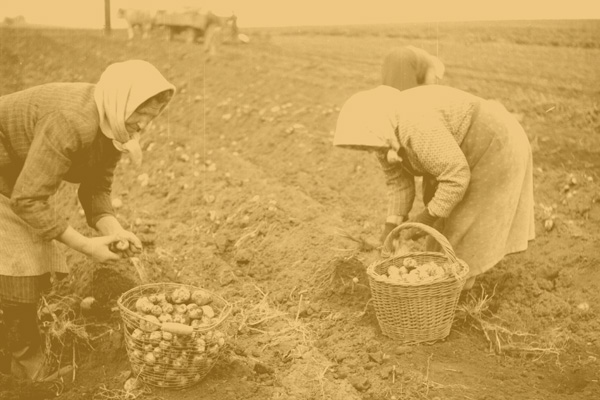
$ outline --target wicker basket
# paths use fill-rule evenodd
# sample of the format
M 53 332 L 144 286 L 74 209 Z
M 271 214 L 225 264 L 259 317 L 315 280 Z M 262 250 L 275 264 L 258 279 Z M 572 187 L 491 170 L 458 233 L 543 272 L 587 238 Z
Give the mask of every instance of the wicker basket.
M 207 290 L 188 285 L 175 283 L 153 283 L 136 287 L 122 294 L 117 303 L 123 323 L 127 351 L 133 373 L 144 382 L 153 386 L 169 388 L 184 388 L 196 384 L 207 375 L 220 355 L 226 338 L 223 326 L 231 311 L 231 305 L 218 295 Z M 211 307 L 215 313 L 215 318 L 209 320 L 207 324 L 196 326 L 173 322 L 164 322 L 157 324 L 145 320 L 143 314 L 136 311 L 136 301 L 141 298 L 162 293 L 170 293 L 179 288 L 185 288 L 191 292 L 201 290 L 212 297 Z
M 434 229 L 426 225 L 418 223 L 405 223 L 400 225 L 389 234 L 384 243 L 384 249 L 392 257 L 370 264 L 367 269 L 372 296 L 378 321 L 383 333 L 387 336 L 407 344 L 435 341 L 446 337 L 450 331 L 460 294 L 465 282 L 469 269 L 464 261 L 457 259 L 451 246 L 444 236 Z M 444 275 L 439 279 L 422 283 L 391 282 L 387 277 L 388 268 L 392 265 L 401 266 L 406 258 L 413 258 L 419 265 L 430 262 L 438 263 L 454 263 L 456 272 L 453 276 Z M 414 227 L 421 229 L 435 239 L 440 245 L 444 253 L 432 252 L 410 252 L 394 257 L 392 242 L 395 236 L 402 230 Z

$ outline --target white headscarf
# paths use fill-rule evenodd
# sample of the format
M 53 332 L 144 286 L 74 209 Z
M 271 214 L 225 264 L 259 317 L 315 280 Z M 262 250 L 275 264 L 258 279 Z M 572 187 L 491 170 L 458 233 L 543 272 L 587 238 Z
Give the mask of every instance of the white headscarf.
M 375 88 L 359 92 L 350 97 L 343 106 L 339 114 L 333 142 L 334 146 L 364 146 L 392 150 L 395 155 L 401 147 L 395 133 L 398 124 L 395 109 L 395 104 L 401 92 L 393 87 L 381 85 Z M 394 154 L 389 154 L 388 158 L 394 158 Z M 396 162 L 400 160 L 394 159 L 390 162 Z
M 126 121 L 142 103 L 159 93 L 168 90 L 175 91 L 175 87 L 165 79 L 159 71 L 150 63 L 140 60 L 131 60 L 123 62 L 115 63 L 106 68 L 96 85 L 94 95 L 100 119 L 100 129 L 105 136 L 112 140 L 117 149 L 128 152 L 135 164 L 141 164 L 142 156 L 139 141 L 139 134 L 130 135 L 126 127 Z

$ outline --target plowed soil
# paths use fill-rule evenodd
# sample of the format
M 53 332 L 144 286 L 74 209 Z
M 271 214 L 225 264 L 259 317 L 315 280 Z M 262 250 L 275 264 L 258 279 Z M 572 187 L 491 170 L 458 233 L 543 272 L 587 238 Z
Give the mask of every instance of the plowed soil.
M 76 376 L 53 388 L 59 399 L 203 399 L 207 400 L 404 399 L 552 400 L 600 398 L 600 251 L 600 122 L 599 23 L 594 21 L 529 23 L 461 24 L 249 30 L 250 44 L 224 44 L 215 58 L 206 60 L 200 44 L 177 39 L 168 43 L 160 36 L 128 42 L 122 30 L 107 38 L 94 30 L 0 29 L 0 95 L 51 81 L 96 81 L 107 64 L 135 57 L 152 62 L 179 90 L 169 108 L 143 136 L 144 165 L 136 171 L 124 159 L 116 173 L 113 196 L 122 201 L 117 217 L 144 241 L 143 261 L 152 282 L 183 282 L 215 291 L 234 305 L 227 323 L 228 345 L 218 363 L 199 384 L 184 390 L 149 389 L 126 394 L 122 390 L 130 369 L 115 303 L 122 292 L 141 283 L 127 260 L 112 266 L 96 265 L 69 251 L 72 268 L 69 291 L 80 297 L 95 296 L 103 311 L 77 320 L 90 324 L 91 347 L 76 344 Z M 352 93 L 378 84 L 380 63 L 389 47 L 410 44 L 438 53 L 447 66 L 446 84 L 503 102 L 522 122 L 534 147 L 536 239 L 525 253 L 510 256 L 478 280 L 471 296 L 463 298 L 449 337 L 435 343 L 405 346 L 381 334 L 371 299 L 366 269 L 380 254 L 349 237 L 375 244 L 385 217 L 386 188 L 376 160 L 367 154 L 332 148 L 331 140 L 339 108 Z M 74 227 L 89 235 L 71 184 L 65 184 L 59 195 L 59 208 Z M 32 388 L 6 380 L 0 398 L 46 399 Z M 423 206 L 417 199 L 413 212 Z

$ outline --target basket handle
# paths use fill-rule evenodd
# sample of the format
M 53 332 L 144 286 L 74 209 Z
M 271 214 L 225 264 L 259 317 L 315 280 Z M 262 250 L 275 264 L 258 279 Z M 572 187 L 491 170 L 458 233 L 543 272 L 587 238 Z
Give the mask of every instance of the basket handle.
M 434 238 L 442 248 L 445 255 L 452 263 L 457 263 L 458 260 L 452 247 L 446 238 L 437 230 L 425 224 L 414 222 L 407 222 L 399 225 L 390 232 L 386 238 L 383 245 L 383 250 L 392 256 L 394 251 L 393 244 L 393 240 L 395 236 L 399 236 L 400 239 L 399 231 L 411 228 L 418 228 L 425 232 Z

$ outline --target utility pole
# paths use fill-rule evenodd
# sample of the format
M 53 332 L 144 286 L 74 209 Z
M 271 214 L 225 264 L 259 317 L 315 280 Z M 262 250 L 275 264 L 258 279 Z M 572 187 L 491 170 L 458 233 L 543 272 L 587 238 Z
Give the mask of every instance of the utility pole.
M 111 35 L 111 26 L 110 5 L 110 0 L 104 0 L 105 18 L 105 27 L 104 31 L 106 37 Z

